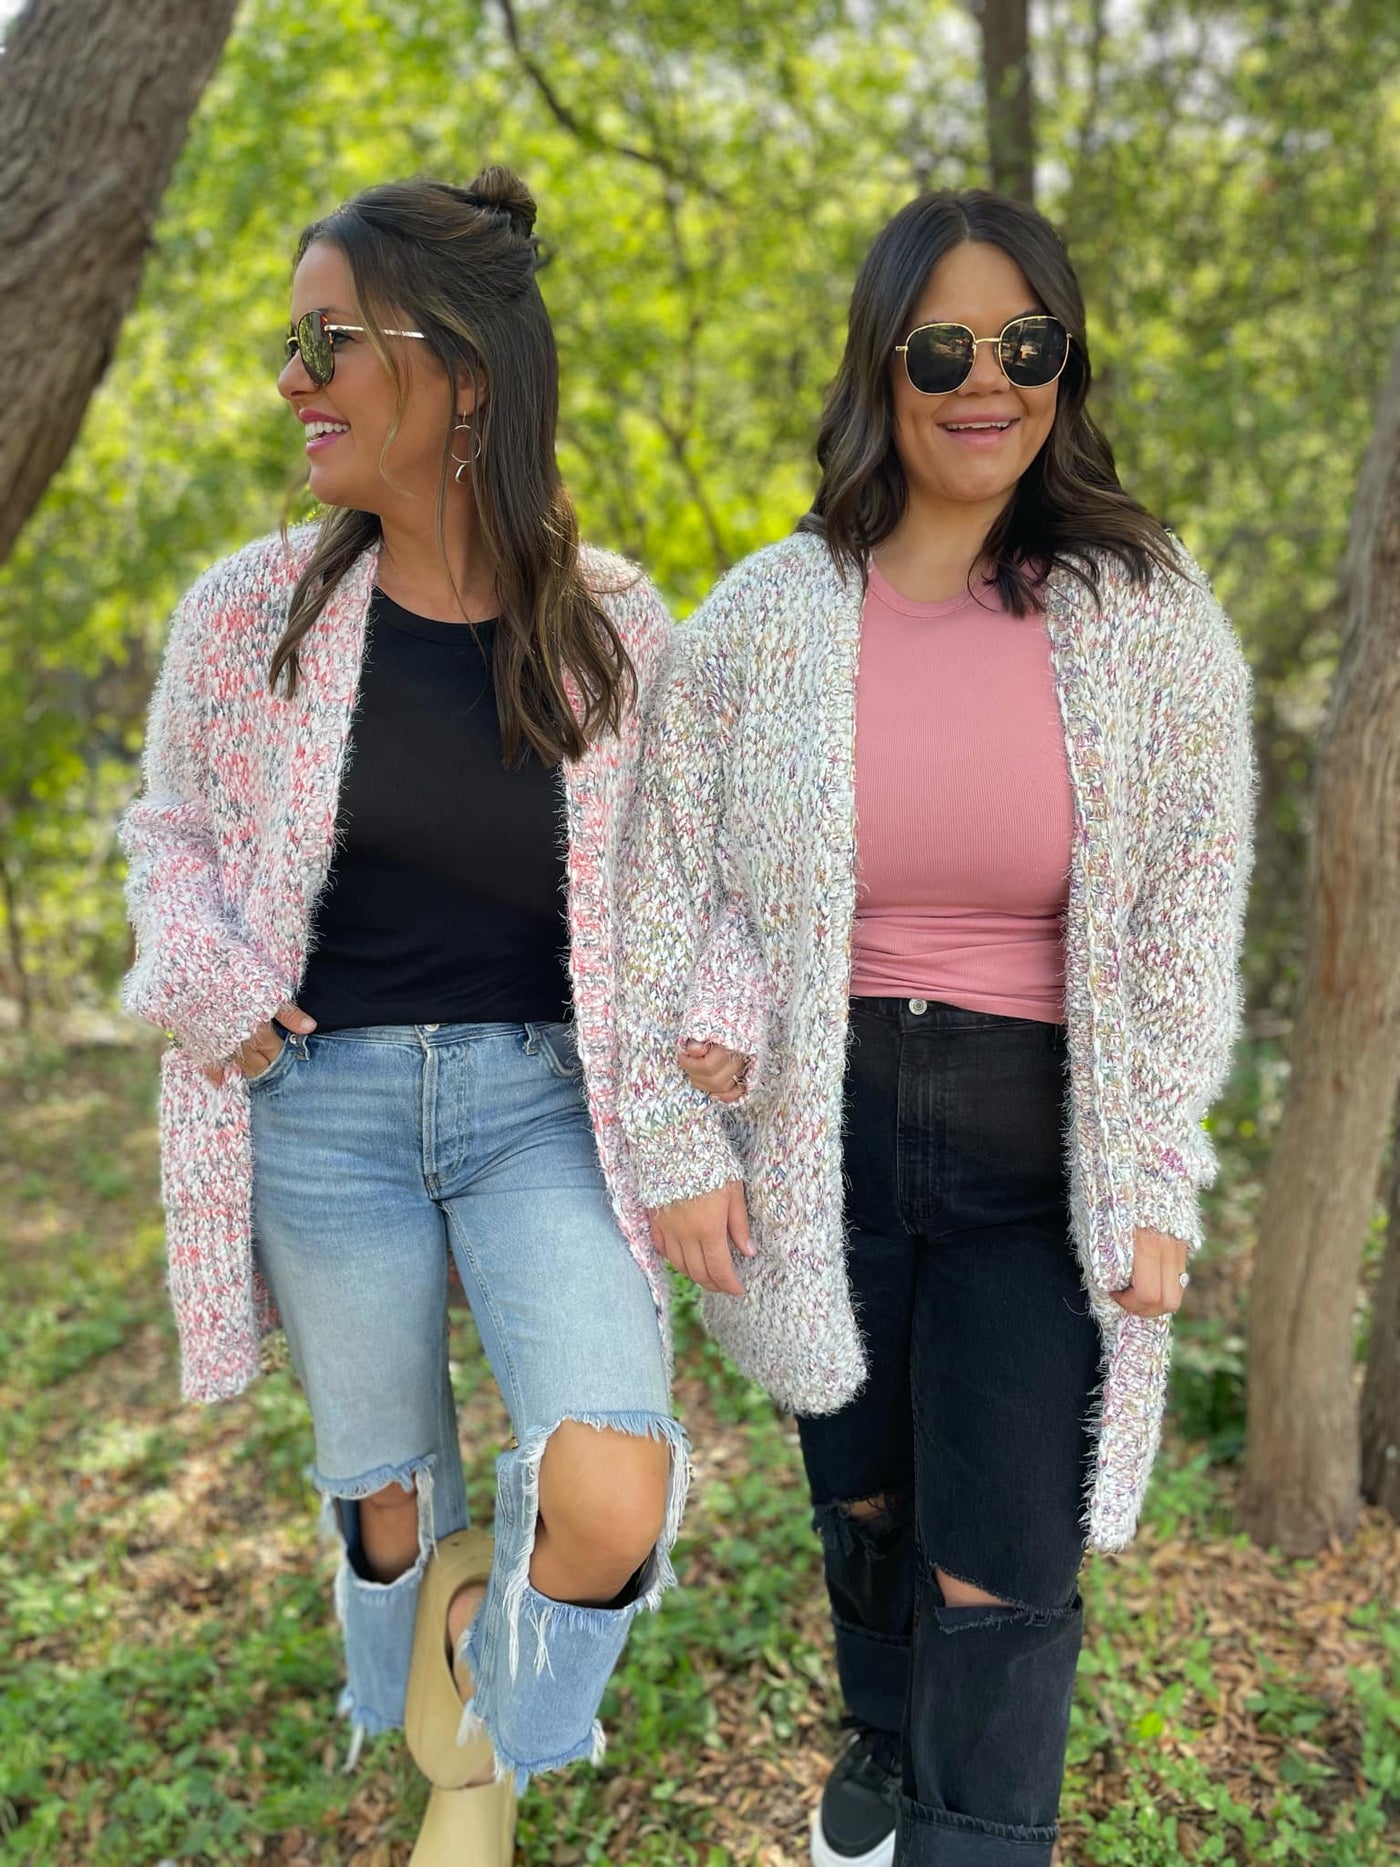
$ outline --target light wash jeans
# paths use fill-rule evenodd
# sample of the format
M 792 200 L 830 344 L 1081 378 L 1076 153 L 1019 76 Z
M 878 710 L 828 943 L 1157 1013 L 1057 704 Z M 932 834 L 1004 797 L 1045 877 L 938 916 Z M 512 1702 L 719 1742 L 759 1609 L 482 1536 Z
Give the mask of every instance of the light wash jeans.
M 684 1435 L 671 1414 L 662 1334 L 647 1283 L 618 1230 L 597 1158 L 571 1026 L 492 1023 L 373 1028 L 288 1039 L 276 1061 L 251 1084 L 255 1239 L 314 1419 L 316 1485 L 332 1507 L 345 1548 L 336 1597 L 345 1637 L 348 1682 L 342 1704 L 360 1735 L 401 1725 L 418 1587 L 435 1539 L 465 1526 L 467 1510 L 447 1361 L 447 1253 L 450 1248 L 517 1440 L 498 1460 L 494 1569 L 468 1644 L 476 1691 L 470 1711 L 490 1732 L 500 1771 L 517 1779 L 603 1751 L 597 1708 L 634 1614 L 674 1581 L 669 1556 L 685 1498 L 687 1464 Z M 629 1606 L 599 1610 L 548 1600 L 529 1584 L 541 1461 L 550 1433 L 566 1419 L 664 1439 L 673 1450 L 665 1528 Z M 419 1495 L 420 1549 L 415 1567 L 387 1586 L 366 1579 L 356 1502 L 394 1481 Z

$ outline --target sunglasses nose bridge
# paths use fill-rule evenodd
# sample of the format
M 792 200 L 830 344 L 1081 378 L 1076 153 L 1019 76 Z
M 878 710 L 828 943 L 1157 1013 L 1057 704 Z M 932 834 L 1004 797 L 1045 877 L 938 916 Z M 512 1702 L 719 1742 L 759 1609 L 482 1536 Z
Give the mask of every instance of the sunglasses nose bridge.
M 974 382 L 981 370 L 983 380 L 998 384 L 1008 379 L 1003 365 L 1001 351 L 1002 337 L 998 336 L 974 337 L 971 341 L 971 358 L 967 372 L 960 387 L 966 387 Z M 982 370 L 982 353 L 985 346 L 991 346 L 992 356 L 990 370 Z

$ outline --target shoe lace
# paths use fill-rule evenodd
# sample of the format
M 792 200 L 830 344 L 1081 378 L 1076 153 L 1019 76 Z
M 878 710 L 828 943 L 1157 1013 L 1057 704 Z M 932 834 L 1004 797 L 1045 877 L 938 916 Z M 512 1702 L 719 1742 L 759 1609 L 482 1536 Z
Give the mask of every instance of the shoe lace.
M 843 1774 L 879 1792 L 885 1791 L 891 1777 L 897 1775 L 900 1769 L 900 1739 L 898 1735 L 862 1724 L 848 1716 L 842 1723 L 851 1733 L 846 1746 Z

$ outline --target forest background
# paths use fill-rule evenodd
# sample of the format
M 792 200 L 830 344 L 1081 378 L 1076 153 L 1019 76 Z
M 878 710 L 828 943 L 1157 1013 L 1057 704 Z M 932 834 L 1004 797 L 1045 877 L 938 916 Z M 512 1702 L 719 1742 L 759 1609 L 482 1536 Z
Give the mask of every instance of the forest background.
M 113 825 L 135 786 L 144 709 L 173 602 L 208 562 L 302 510 L 289 418 L 273 393 L 296 232 L 361 185 L 420 171 L 463 182 L 487 159 L 518 166 L 538 195 L 562 372 L 561 458 L 587 536 L 643 562 L 682 617 L 729 564 L 792 527 L 814 486 L 813 435 L 858 259 L 884 218 L 919 188 L 992 183 L 1031 193 L 1064 231 L 1089 304 L 1097 414 L 1131 490 L 1179 531 L 1212 575 L 1255 668 L 1261 798 L 1247 956 L 1248 1024 L 1230 1091 L 1211 1121 L 1223 1157 L 1202 1258 L 1178 1332 L 1172 1436 L 1135 1551 L 1088 1571 L 1090 1622 L 1066 1786 L 1064 1864 L 1298 1860 L 1352 1867 L 1400 1858 L 1400 1550 L 1391 1514 L 1366 1507 L 1291 1560 L 1236 1529 L 1247 1403 L 1246 1317 L 1262 1201 L 1290 1089 L 1290 1036 L 1306 984 L 1316 764 L 1347 620 L 1347 532 L 1400 321 L 1400 11 L 1383 1 L 1045 0 L 1020 63 L 988 36 L 988 8 L 937 0 L 555 0 L 242 2 L 163 201 L 139 296 L 72 450 L 0 570 L 0 1227 L 5 1238 L 0 1393 L 9 1421 L 0 1569 L 7 1610 L 0 1734 L 0 1862 L 404 1862 L 423 1793 L 389 1739 L 343 1779 L 328 1718 L 338 1665 L 303 1478 L 309 1437 L 285 1368 L 229 1409 L 180 1409 L 162 1297 L 153 1133 L 153 1045 L 113 1013 L 128 946 Z M 618 1735 L 607 1762 L 533 1793 L 521 1824 L 524 1861 L 782 1865 L 804 1859 L 804 1815 L 837 1742 L 816 1546 L 807 1529 L 790 1428 L 704 1344 L 683 1301 L 680 1399 L 697 1446 L 698 1489 L 680 1564 L 687 1591 L 635 1640 L 608 1707 Z M 1346 1309 L 1348 1380 L 1366 1363 L 1393 1199 L 1381 1161 Z M 506 1429 L 464 1317 L 458 1376 L 475 1501 L 488 1508 L 490 1460 Z M 26 342 L 62 341 L 63 293 Z

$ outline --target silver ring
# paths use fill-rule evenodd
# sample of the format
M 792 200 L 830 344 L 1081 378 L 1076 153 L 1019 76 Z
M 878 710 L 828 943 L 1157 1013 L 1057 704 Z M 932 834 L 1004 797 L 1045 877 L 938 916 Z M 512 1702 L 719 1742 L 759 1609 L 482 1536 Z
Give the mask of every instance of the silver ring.
M 1179 1275 L 1179 1283 L 1182 1289 L 1185 1289 L 1191 1281 L 1189 1272 L 1183 1270 Z

